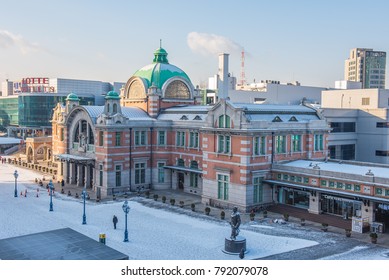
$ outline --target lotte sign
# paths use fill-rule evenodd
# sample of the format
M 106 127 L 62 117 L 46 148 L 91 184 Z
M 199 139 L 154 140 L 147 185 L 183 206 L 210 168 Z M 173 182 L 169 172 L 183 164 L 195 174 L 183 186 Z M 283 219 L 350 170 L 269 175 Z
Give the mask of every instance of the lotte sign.
M 49 85 L 49 78 L 23 78 L 22 81 L 14 83 L 14 93 L 46 93 L 55 92 L 55 88 L 54 87 Z

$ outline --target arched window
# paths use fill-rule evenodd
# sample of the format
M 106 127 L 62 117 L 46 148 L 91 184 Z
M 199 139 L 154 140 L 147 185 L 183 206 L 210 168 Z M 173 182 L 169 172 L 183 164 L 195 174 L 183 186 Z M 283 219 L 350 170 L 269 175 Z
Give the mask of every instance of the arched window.
M 79 141 L 79 137 L 80 133 L 79 129 L 79 125 L 78 124 L 75 130 L 73 141 L 74 142 L 78 143 Z
M 231 127 L 231 123 L 230 116 L 226 115 L 221 115 L 220 117 L 219 115 L 218 126 L 220 128 L 229 128 Z
M 190 166 L 190 168 L 197 169 L 198 169 L 198 162 L 196 161 L 191 161 Z
M 184 160 L 180 158 L 180 159 L 177 160 L 177 166 L 179 166 L 184 167 L 185 165 Z
M 177 80 L 172 82 L 167 86 L 164 96 L 165 98 L 184 99 L 189 99 L 190 97 L 190 93 L 189 89 L 185 83 L 181 81 Z
M 115 102 L 113 105 L 113 112 L 114 114 L 117 113 L 117 105 Z
M 108 102 L 107 107 L 107 111 L 109 114 L 110 110 L 110 104 Z

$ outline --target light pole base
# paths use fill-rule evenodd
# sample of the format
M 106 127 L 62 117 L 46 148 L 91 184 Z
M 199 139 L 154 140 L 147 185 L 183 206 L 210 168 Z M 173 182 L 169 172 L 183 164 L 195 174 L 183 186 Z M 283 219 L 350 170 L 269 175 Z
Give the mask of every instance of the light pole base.
M 129 242 L 128 237 L 128 232 L 126 229 L 124 236 L 124 241 L 122 242 Z

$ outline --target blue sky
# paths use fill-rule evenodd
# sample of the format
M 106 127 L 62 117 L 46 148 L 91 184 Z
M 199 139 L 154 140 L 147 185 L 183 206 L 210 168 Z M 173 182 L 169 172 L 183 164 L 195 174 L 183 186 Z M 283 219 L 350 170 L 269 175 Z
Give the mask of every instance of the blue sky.
M 270 79 L 285 82 L 297 80 L 306 85 L 332 87 L 335 80 L 343 79 L 344 60 L 348 58 L 350 48 L 362 47 L 389 52 L 389 37 L 387 33 L 389 4 L 385 1 L 332 1 L 307 1 L 215 0 L 211 1 L 201 0 L 130 1 L 118 0 L 104 1 L 94 0 L 59 0 L 55 1 L 39 0 L 0 0 L 0 80 L 16 80 L 26 77 L 54 77 L 125 82 L 134 72 L 152 61 L 154 50 L 158 48 L 160 38 L 163 46 L 167 51 L 169 62 L 181 68 L 189 75 L 194 85 L 206 83 L 209 77 L 216 74 L 218 66 L 217 52 L 230 52 L 230 70 L 239 80 L 241 48 L 246 51 L 245 66 L 246 78 L 248 82 Z

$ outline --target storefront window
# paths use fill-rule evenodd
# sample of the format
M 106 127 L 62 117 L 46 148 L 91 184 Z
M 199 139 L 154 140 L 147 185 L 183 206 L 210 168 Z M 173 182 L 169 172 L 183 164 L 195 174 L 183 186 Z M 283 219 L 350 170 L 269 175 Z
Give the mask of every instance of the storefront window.
M 308 192 L 297 190 L 286 188 L 281 188 L 280 190 L 279 197 L 279 201 L 282 203 L 294 206 L 301 208 L 308 209 L 309 207 L 309 199 L 310 195 Z
M 321 197 L 321 210 L 325 213 L 341 216 L 346 218 L 350 218 L 353 216 L 360 217 L 361 215 L 361 207 L 362 203 L 359 201 L 351 200 L 346 198 L 329 195 L 322 194 Z

